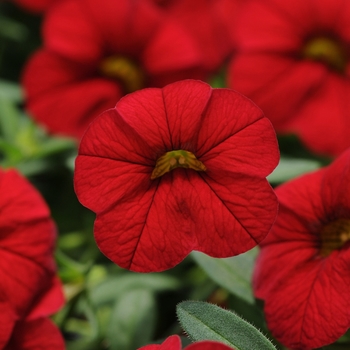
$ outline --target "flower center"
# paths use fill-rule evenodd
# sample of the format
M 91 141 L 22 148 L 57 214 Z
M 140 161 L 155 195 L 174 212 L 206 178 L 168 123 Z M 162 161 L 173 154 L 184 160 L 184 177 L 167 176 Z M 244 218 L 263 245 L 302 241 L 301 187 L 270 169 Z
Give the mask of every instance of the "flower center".
M 137 90 L 142 89 L 145 85 L 145 77 L 143 72 L 138 65 L 131 61 L 131 60 L 121 56 L 111 56 L 104 59 L 101 63 L 99 68 L 101 73 L 105 76 L 121 81 L 127 93 L 133 92 Z
M 330 38 L 324 37 L 316 37 L 306 42 L 303 51 L 303 57 L 311 60 L 323 62 L 331 68 L 341 73 L 345 72 L 347 61 L 348 59 L 346 51 L 343 45 L 338 40 Z
M 342 248 L 350 239 L 350 219 L 339 219 L 332 222 L 323 227 L 321 231 L 321 243 L 320 254 L 322 257 L 326 257 L 332 253 L 332 251 Z
M 156 164 L 151 176 L 152 180 L 159 177 L 172 170 L 179 167 L 193 169 L 197 171 L 206 171 L 206 167 L 202 162 L 198 160 L 194 154 L 188 151 L 180 150 L 174 150 L 166 153 L 157 160 Z

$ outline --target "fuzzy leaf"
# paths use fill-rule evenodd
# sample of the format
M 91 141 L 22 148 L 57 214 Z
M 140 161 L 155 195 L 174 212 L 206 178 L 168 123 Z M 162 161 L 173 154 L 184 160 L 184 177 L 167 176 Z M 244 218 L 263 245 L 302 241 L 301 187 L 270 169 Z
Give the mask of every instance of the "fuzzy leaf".
M 194 341 L 207 340 L 213 340 L 222 342 L 238 350 L 276 350 L 274 346 L 266 337 L 250 324 L 232 312 L 223 309 L 215 305 L 203 302 L 193 301 L 185 301 L 177 305 L 177 315 L 182 326 L 187 333 Z

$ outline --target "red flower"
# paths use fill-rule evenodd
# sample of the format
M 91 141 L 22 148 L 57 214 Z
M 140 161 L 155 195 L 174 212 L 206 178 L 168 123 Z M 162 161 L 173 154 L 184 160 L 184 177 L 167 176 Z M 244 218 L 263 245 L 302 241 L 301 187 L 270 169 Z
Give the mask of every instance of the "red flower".
M 239 53 L 232 62 L 229 74 L 229 86 L 245 94 L 260 106 L 268 118 L 270 118 L 277 131 L 283 133 L 297 133 L 305 144 L 313 151 L 336 156 L 350 146 L 348 131 L 350 127 L 350 108 L 348 96 L 350 92 L 349 76 L 350 72 L 349 50 L 350 46 L 350 28 L 347 23 L 350 16 L 350 2 L 338 0 L 323 0 L 318 2 L 316 7 L 315 2 L 300 0 L 290 1 L 278 0 L 266 1 L 254 0 L 246 3 L 238 24 Z
M 180 337 L 176 335 L 172 335 L 165 340 L 162 344 L 158 345 L 149 345 L 139 348 L 139 350 L 180 350 L 182 349 Z M 184 350 L 232 350 L 233 348 L 221 343 L 215 341 L 211 341 L 207 340 L 208 341 L 204 341 L 196 342 L 190 345 L 185 347 Z
M 1 323 L 4 327 L 0 331 L 0 349 L 6 344 L 16 323 L 24 319 L 32 320 L 48 316 L 57 311 L 64 303 L 62 289 L 56 277 L 56 269 L 53 257 L 53 253 L 55 238 L 55 227 L 46 204 L 34 188 L 14 170 L 4 171 L 0 169 L 0 186 L 1 190 L 0 205 L 0 229 L 1 235 L 0 239 L 1 251 L 0 271 L 1 289 L 0 295 Z
M 57 278 L 54 278 L 50 290 L 46 291 L 46 293 L 39 298 L 34 306 L 30 311 L 26 318 L 18 320 L 12 330 L 11 336 L 4 349 L 7 350 L 35 350 L 43 348 L 53 350 L 64 350 L 65 346 L 64 341 L 60 332 L 56 326 L 47 317 L 54 311 L 53 307 L 60 299 L 62 302 L 62 290 L 61 285 Z
M 217 73 L 218 71 L 232 54 L 235 49 L 234 29 L 239 7 L 242 0 L 175 0 L 151 0 L 157 3 L 184 25 L 195 39 L 205 59 L 203 66 L 210 73 Z
M 181 25 L 167 16 L 152 3 L 142 0 L 101 0 L 68 0 L 59 3 L 48 11 L 43 27 L 44 48 L 35 54 L 24 71 L 23 82 L 27 97 L 27 107 L 37 121 L 45 125 L 51 132 L 80 137 L 93 119 L 104 110 L 114 107 L 116 101 L 124 94 L 148 86 L 163 86 L 170 82 L 189 77 L 204 77 L 198 73 L 204 60 L 199 52 L 193 39 Z
M 102 252 L 120 266 L 139 272 L 158 271 L 170 268 L 181 262 L 190 251 L 198 250 L 215 257 L 226 257 L 239 254 L 252 248 L 266 236 L 276 216 L 277 202 L 273 191 L 265 178 L 277 165 L 279 156 L 274 130 L 259 108 L 238 93 L 227 89 L 214 89 L 200 81 L 189 80 L 170 84 L 162 89 L 150 88 L 127 95 L 117 103 L 116 108 L 106 111 L 90 125 L 81 142 L 75 170 L 75 189 L 81 203 L 97 213 L 94 231 L 97 243 Z
M 65 350 L 65 345 L 63 339 L 57 327 L 47 318 L 43 318 L 30 321 L 21 321 L 17 323 L 13 331 L 12 337 L 9 342 L 3 350 L 35 350 L 39 349 L 60 350 Z
M 256 297 L 264 300 L 267 323 L 273 335 L 289 348 L 302 350 L 318 348 L 334 342 L 350 328 L 350 301 L 348 296 L 350 292 L 350 224 L 350 149 L 329 167 L 296 179 L 279 187 L 276 191 L 280 204 L 279 215 L 270 233 L 261 245 L 261 252 L 257 260 L 254 278 L 254 286 Z

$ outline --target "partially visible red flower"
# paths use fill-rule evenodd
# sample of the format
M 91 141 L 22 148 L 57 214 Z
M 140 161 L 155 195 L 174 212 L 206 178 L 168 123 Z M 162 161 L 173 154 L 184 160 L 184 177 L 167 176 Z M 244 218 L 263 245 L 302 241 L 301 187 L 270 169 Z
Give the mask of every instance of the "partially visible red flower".
M 208 84 L 193 80 L 186 80 L 168 85 L 162 89 L 152 88 L 141 90 L 123 97 L 114 108 L 106 111 L 91 124 L 81 142 L 75 168 L 75 190 L 81 203 L 97 213 L 94 230 L 96 242 L 104 254 L 121 267 L 140 272 L 158 271 L 171 268 L 180 262 L 194 249 L 215 257 L 226 257 L 236 255 L 251 249 L 265 237 L 275 219 L 277 208 L 276 197 L 265 177 L 275 168 L 280 157 L 274 131 L 268 119 L 264 117 L 260 109 L 240 94 L 228 89 L 212 89 Z
M 232 55 L 235 50 L 235 28 L 236 20 L 242 0 L 151 0 L 161 6 L 185 26 L 189 32 L 194 38 L 205 58 L 204 67 L 210 74 L 217 73 L 222 68 L 227 59 Z
M 180 337 L 176 335 L 172 335 L 167 338 L 162 344 L 156 345 L 157 344 L 144 346 L 138 349 L 140 350 L 180 350 L 182 349 Z M 219 342 L 206 340 L 207 341 L 202 341 L 196 342 L 190 345 L 185 347 L 184 350 L 232 350 L 232 348 L 224 344 Z
M 39 349 L 58 350 L 64 350 L 65 346 L 64 341 L 60 332 L 50 319 L 46 318 L 41 318 L 36 320 L 28 321 L 26 320 L 18 322 L 14 327 L 11 339 L 4 349 L 5 350 L 35 350 Z
M 46 11 L 50 6 L 56 2 L 61 1 L 59 0 L 11 0 L 19 6 L 24 8 L 24 9 L 34 13 L 42 13 Z
M 348 131 L 350 127 L 350 103 L 348 97 L 350 93 L 350 30 L 348 23 L 350 15 L 350 2 L 340 0 L 322 0 L 317 2 L 300 0 L 291 1 L 277 0 L 266 1 L 252 0 L 243 5 L 237 28 L 238 44 L 238 53 L 232 61 L 228 78 L 228 85 L 246 95 L 261 107 L 265 114 L 272 122 L 278 133 L 296 133 L 308 148 L 315 152 L 330 155 L 338 155 L 350 145 Z
M 4 171 L 0 169 L 0 246 L 1 250 L 0 273 L 1 286 L 0 291 L 0 322 L 3 326 L 0 333 L 0 348 L 6 344 L 11 335 L 16 323 L 25 319 L 32 320 L 48 316 L 57 311 L 63 305 L 64 300 L 61 286 L 56 276 L 56 268 L 53 257 L 53 252 L 56 233 L 55 226 L 50 216 L 49 209 L 37 191 L 23 178 L 14 170 Z
M 205 78 L 202 67 L 204 59 L 192 37 L 180 23 L 168 16 L 155 5 L 148 1 L 140 0 L 100 0 L 66 0 L 59 3 L 47 12 L 43 26 L 44 47 L 33 56 L 24 70 L 23 81 L 27 103 L 27 108 L 36 120 L 47 127 L 50 132 L 74 136 L 80 138 L 91 121 L 104 110 L 114 107 L 116 101 L 125 94 L 149 86 L 161 87 L 168 83 L 185 78 Z
M 280 203 L 280 209 L 277 219 L 268 236 L 261 244 L 261 251 L 256 263 L 253 283 L 256 297 L 265 300 L 265 313 L 269 329 L 280 342 L 292 349 L 305 350 L 318 348 L 334 342 L 350 328 L 350 250 L 350 149 L 328 167 L 293 180 L 277 188 L 276 192 Z
M 39 298 L 26 317 L 17 321 L 12 329 L 11 336 L 4 349 L 5 350 L 36 350 L 40 348 L 54 350 L 64 350 L 65 346 L 63 338 L 59 330 L 47 316 L 50 316 L 55 310 L 55 306 L 58 300 L 62 300 L 62 288 L 60 283 L 57 278 L 54 278 L 52 282 L 52 287 Z

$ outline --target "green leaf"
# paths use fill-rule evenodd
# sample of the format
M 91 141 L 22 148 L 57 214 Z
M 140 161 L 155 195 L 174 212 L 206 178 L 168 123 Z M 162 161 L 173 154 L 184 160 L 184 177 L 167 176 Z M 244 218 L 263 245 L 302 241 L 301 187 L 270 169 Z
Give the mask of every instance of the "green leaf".
M 4 80 L 0 80 L 0 99 L 3 100 L 9 100 L 13 102 L 21 102 L 23 99 L 23 93 L 21 88 L 19 84 L 11 82 Z
M 193 301 L 185 301 L 177 305 L 177 315 L 182 326 L 193 341 L 208 340 L 215 340 L 226 344 L 237 350 L 276 350 L 275 346 L 259 331 L 249 323 L 242 319 L 234 313 L 223 309 L 215 305 L 203 302 Z
M 21 113 L 18 109 L 16 105 L 12 102 L 3 98 L 0 98 L 0 131 L 3 138 L 9 142 L 13 143 L 16 137 L 18 132 L 21 115 Z
M 110 344 L 110 350 L 134 350 L 139 347 L 148 343 L 152 340 L 152 336 L 155 328 L 156 318 L 156 303 L 153 294 L 149 290 L 137 289 L 124 294 L 117 302 L 112 312 L 109 329 L 107 331 L 107 338 Z
M 154 292 L 158 291 L 176 289 L 179 285 L 179 281 L 174 277 L 162 274 L 149 274 L 145 275 L 130 273 L 129 273 L 115 277 L 109 278 L 91 290 L 90 295 L 91 299 L 94 304 L 99 305 L 112 302 L 124 293 L 133 289 L 146 289 Z
M 272 174 L 268 176 L 268 180 L 272 183 L 281 183 L 305 173 L 319 169 L 321 167 L 321 163 L 315 160 L 281 157 L 279 164 Z
M 255 301 L 252 291 L 251 282 L 252 274 L 254 263 L 257 253 L 257 247 L 243 254 L 230 258 L 219 259 L 210 257 L 200 252 L 192 252 L 191 254 L 195 261 L 201 266 L 211 279 L 215 281 L 219 285 L 251 304 L 253 304 Z

